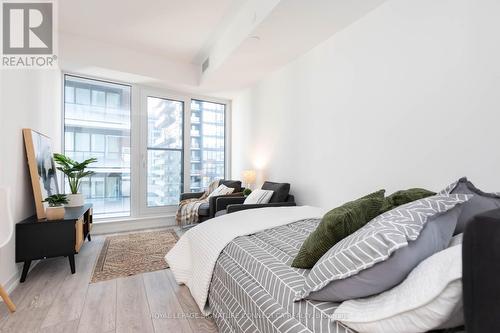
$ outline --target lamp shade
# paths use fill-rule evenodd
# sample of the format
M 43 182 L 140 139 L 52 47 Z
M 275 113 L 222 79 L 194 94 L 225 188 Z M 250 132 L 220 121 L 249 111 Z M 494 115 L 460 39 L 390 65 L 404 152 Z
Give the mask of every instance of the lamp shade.
M 243 182 L 246 184 L 254 184 L 256 180 L 256 171 L 254 170 L 245 170 L 244 172 L 243 170 L 242 176 Z
M 10 192 L 8 188 L 4 187 L 0 187 L 0 248 L 6 245 L 10 240 L 12 236 L 13 230 L 13 223 L 10 208 Z

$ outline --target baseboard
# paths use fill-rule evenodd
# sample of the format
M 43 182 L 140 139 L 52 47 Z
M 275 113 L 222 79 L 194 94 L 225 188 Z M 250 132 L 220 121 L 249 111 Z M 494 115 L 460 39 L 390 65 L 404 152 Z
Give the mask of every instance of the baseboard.
M 166 227 L 175 225 L 175 216 L 171 216 L 153 217 L 142 218 L 138 219 L 128 219 L 119 221 L 101 222 L 97 222 L 93 223 L 92 231 L 91 234 L 94 235 L 114 233 L 154 228 Z
M 12 275 L 10 279 L 5 283 L 3 285 L 8 294 L 11 294 L 14 290 L 20 283 L 20 279 L 22 272 L 22 264 L 18 269 L 16 273 Z M 31 263 L 28 273 L 39 263 L 39 259 Z M 1 299 L 0 297 L 0 302 L 4 302 Z

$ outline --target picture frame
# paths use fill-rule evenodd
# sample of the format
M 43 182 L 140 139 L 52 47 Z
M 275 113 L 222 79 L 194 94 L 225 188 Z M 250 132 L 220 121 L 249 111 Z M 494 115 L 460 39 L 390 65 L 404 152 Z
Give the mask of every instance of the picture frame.
M 37 218 L 42 219 L 46 218 L 44 200 L 49 196 L 55 194 L 59 194 L 59 188 L 57 178 L 57 171 L 53 156 L 52 146 L 50 137 L 31 129 L 25 128 L 23 134 L 29 170 L 33 191 Z

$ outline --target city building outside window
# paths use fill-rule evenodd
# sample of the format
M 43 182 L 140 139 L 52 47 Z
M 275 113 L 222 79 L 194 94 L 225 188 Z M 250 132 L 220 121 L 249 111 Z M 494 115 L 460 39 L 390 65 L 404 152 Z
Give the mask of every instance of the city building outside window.
M 147 101 L 148 124 L 147 163 L 147 207 L 153 207 L 177 205 L 183 188 L 183 124 L 184 103 L 180 101 L 148 96 Z
M 185 191 L 200 192 L 205 190 L 213 180 L 226 178 L 226 135 L 227 103 L 207 100 L 183 94 L 171 94 L 137 86 L 141 103 L 132 103 L 132 85 L 109 82 L 65 73 L 64 78 L 64 151 L 67 156 L 78 161 L 93 157 L 98 158 L 98 163 L 92 164 L 90 168 L 96 174 L 82 181 L 80 190 L 86 197 L 86 201 L 93 204 L 96 219 L 104 219 L 122 217 L 159 216 L 172 214 L 178 205 L 180 194 Z M 132 148 L 131 133 L 137 133 L 135 146 Z M 69 188 L 65 179 L 65 192 L 69 194 Z M 131 117 L 132 113 L 141 117 Z M 132 159 L 141 163 L 131 163 Z M 139 109 L 132 110 L 133 105 Z
M 81 183 L 80 192 L 86 196 L 86 201 L 92 203 L 97 217 L 107 217 L 126 216 L 130 215 L 130 165 L 131 143 L 130 138 L 131 120 L 131 90 L 130 86 L 83 78 L 65 74 L 64 85 L 64 153 L 71 158 L 80 161 L 93 157 L 98 159 L 98 163 L 92 164 L 90 168 L 95 174 Z M 65 179 L 65 193 L 69 193 L 69 187 Z
M 211 181 L 224 178 L 225 172 L 225 111 L 226 106 L 222 104 L 193 99 L 191 102 L 191 147 L 190 190 L 193 192 L 200 192 L 207 188 Z

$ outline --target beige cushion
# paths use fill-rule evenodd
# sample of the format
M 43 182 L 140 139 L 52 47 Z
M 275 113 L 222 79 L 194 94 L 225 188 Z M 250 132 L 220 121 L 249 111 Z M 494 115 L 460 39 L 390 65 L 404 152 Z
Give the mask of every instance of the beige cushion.
M 211 197 L 225 195 L 233 193 L 234 189 L 221 184 L 211 193 L 210 194 L 208 197 Z

